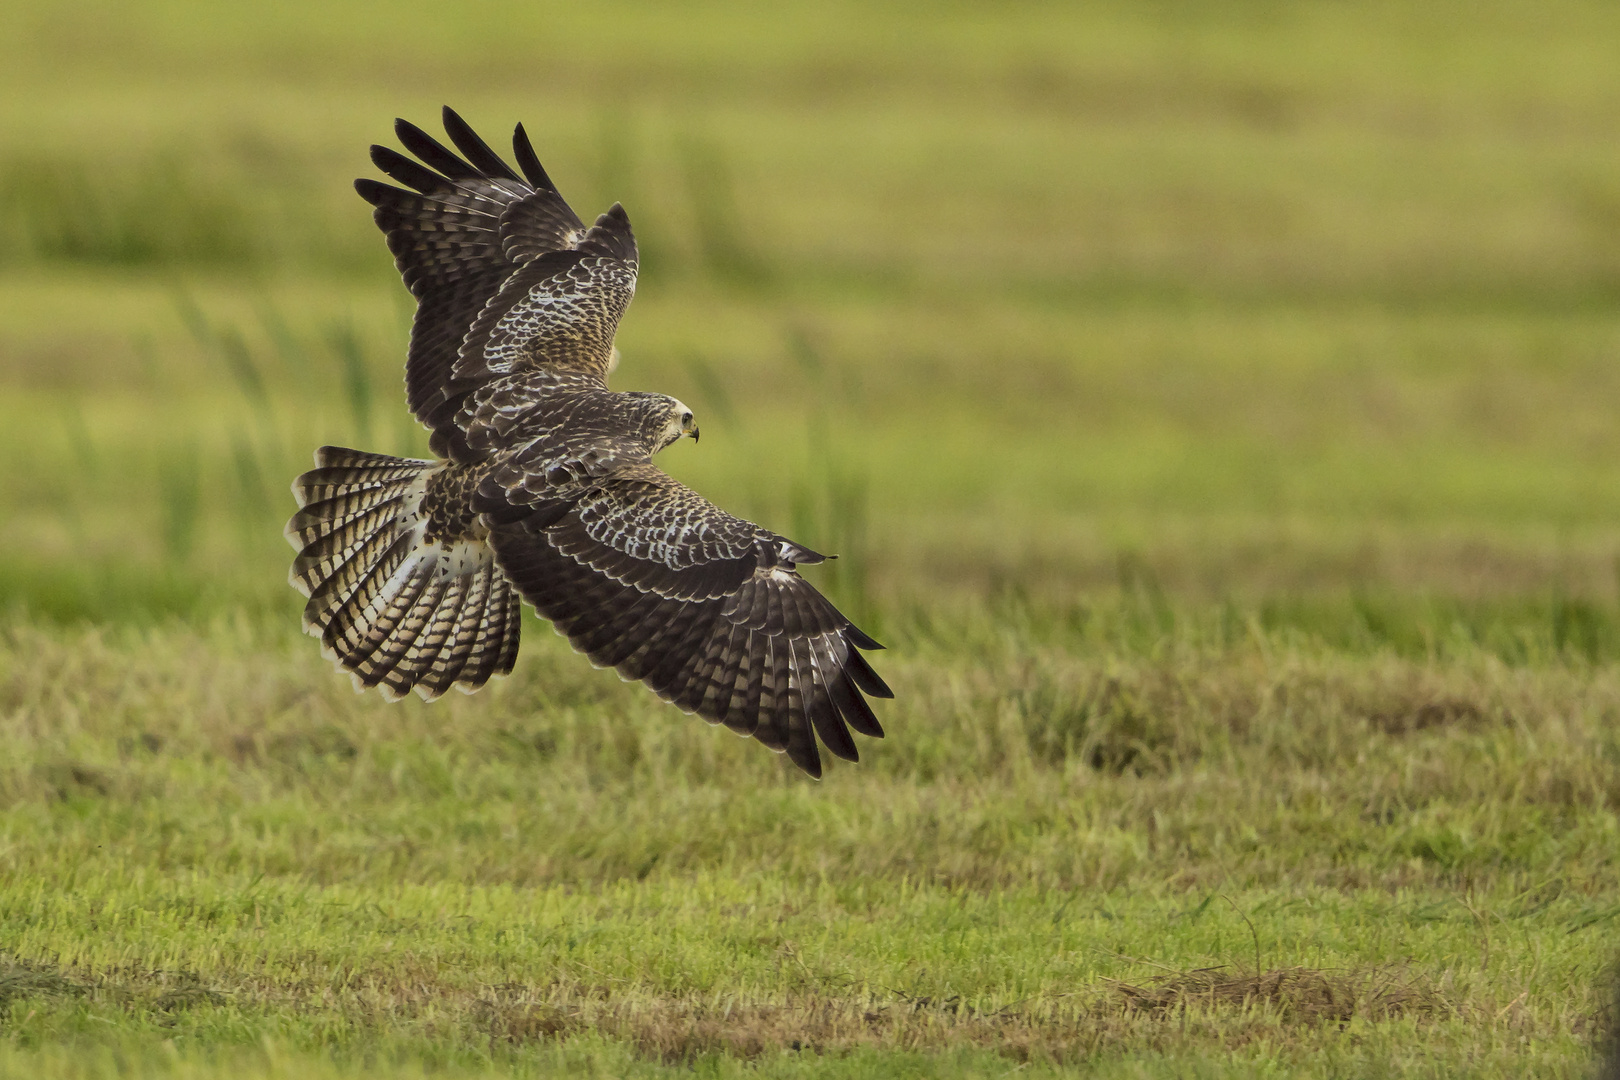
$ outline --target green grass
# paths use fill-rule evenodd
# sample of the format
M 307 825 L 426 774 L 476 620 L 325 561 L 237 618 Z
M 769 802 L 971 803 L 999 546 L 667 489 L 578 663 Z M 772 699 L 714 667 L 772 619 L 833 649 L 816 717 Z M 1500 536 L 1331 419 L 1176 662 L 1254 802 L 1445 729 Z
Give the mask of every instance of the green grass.
M 1620 866 L 1620 159 L 1616 12 L 1600 3 L 1005 5 L 387 5 L 8 4 L 0 94 L 0 544 L 0 1076 L 470 1076 L 1584 1076 L 1612 1019 Z M 394 705 L 354 695 L 298 630 L 281 531 L 290 480 L 323 442 L 425 453 L 398 393 L 409 306 L 351 181 L 396 114 L 427 123 L 449 101 L 496 142 L 520 119 L 578 210 L 628 205 L 645 258 L 615 386 L 673 392 L 698 408 L 706 438 L 660 463 L 727 507 L 846 557 L 809 573 L 882 641 L 889 737 L 820 782 L 591 668 L 533 621 L 514 676 L 472 698 Z
M 1464 646 L 1443 662 L 1401 659 L 1390 650 L 1314 648 L 1298 630 L 1142 632 L 1140 610 L 1040 612 L 1019 608 L 895 631 L 893 738 L 817 786 L 724 732 L 703 730 L 534 634 L 518 676 L 488 694 L 433 707 L 392 707 L 350 694 L 291 634 L 234 629 L 14 630 L 7 641 L 6 875 L 0 896 L 9 953 L 29 976 L 10 1003 L 15 1060 L 64 1041 L 102 1045 L 99 1023 L 141 1054 L 168 1040 L 189 1055 L 332 1054 L 338 1062 L 414 1061 L 466 1068 L 529 1066 L 629 1051 L 650 1062 L 746 1060 L 789 1073 L 804 1049 L 832 1056 L 945 1050 L 1073 1066 L 1239 1050 L 1292 1070 L 1323 1059 L 1430 1074 L 1399 1049 L 1419 1032 L 1430 1053 L 1474 1058 L 1502 1071 L 1571 1069 L 1590 1034 L 1614 905 L 1617 681 L 1574 656 L 1517 666 Z

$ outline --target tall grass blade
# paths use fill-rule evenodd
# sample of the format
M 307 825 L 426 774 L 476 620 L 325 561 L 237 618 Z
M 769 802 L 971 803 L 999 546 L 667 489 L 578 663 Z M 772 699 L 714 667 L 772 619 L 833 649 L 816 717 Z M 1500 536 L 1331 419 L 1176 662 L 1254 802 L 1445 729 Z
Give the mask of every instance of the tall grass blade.
M 78 400 L 74 399 L 65 404 L 62 413 L 62 426 L 69 453 L 85 481 L 94 481 L 100 470 L 100 457 L 95 448 L 91 433 Z M 53 513 L 76 545 L 85 540 L 85 523 L 81 503 L 84 498 L 85 483 L 59 485 L 59 493 L 49 502 Z
M 158 389 L 160 372 L 157 346 L 150 334 L 138 333 L 131 337 L 131 349 L 135 357 L 141 379 L 148 389 L 154 390 Z
M 825 391 L 826 366 L 812 332 L 803 326 L 794 326 L 789 329 L 787 336 L 788 349 L 793 358 L 807 378 L 814 384 L 817 396 L 817 404 L 824 407 L 825 403 L 821 398 Z
M 791 518 L 803 541 L 838 559 L 820 569 L 825 588 L 844 611 L 873 634 L 878 631 L 868 596 L 869 571 L 867 542 L 870 482 L 868 471 L 862 463 L 850 459 L 835 442 L 832 424 L 835 407 L 832 373 L 810 329 L 796 325 L 787 334 L 787 346 L 810 385 L 805 397 L 806 476 L 792 488 Z
M 620 202 L 629 214 L 638 240 L 641 281 L 656 280 L 678 266 L 677 246 L 666 238 L 664 222 L 669 215 L 649 200 L 643 178 L 646 167 L 642 138 L 634 115 L 624 108 L 613 106 L 602 110 L 596 120 L 596 152 L 590 179 L 595 190 L 598 205 L 603 207 Z
M 260 324 L 285 370 L 297 382 L 308 377 L 311 367 L 308 350 L 293 332 L 282 315 L 268 299 L 264 299 L 256 306 Z
M 254 445 L 239 431 L 234 431 L 231 438 L 231 455 L 237 482 L 237 513 L 242 551 L 245 556 L 259 549 L 264 536 L 272 535 L 270 527 L 276 516 L 270 499 L 264 471 Z
M 771 284 L 773 276 L 764 259 L 743 238 L 733 176 L 723 151 L 716 142 L 689 136 L 678 147 L 681 165 L 692 213 L 696 244 L 706 269 L 712 278 L 723 283 L 740 286 L 764 287 Z
M 199 348 L 207 352 L 212 352 L 216 347 L 214 333 L 207 317 L 190 293 L 180 288 L 171 295 L 171 303 L 178 317 Z
M 217 354 L 224 363 L 243 396 L 262 418 L 267 418 L 271 410 L 270 398 L 265 381 L 242 334 L 233 326 L 223 326 L 216 329 L 215 338 Z
M 350 408 L 358 443 L 363 448 L 371 440 L 371 425 L 375 396 L 363 346 L 352 321 L 345 320 L 331 324 L 328 330 L 328 342 L 340 364 L 344 390 Z
M 268 383 L 243 332 L 234 325 L 211 321 L 189 294 L 181 290 L 174 295 L 174 306 L 181 320 L 204 354 L 222 365 L 252 412 L 262 439 L 277 459 L 283 456 L 274 403 Z
M 239 432 L 233 432 L 231 439 L 232 457 L 238 483 L 239 503 L 245 513 L 261 515 L 270 508 L 265 476 L 258 454 L 251 442 Z
M 75 461 L 86 477 L 93 478 L 100 470 L 100 461 L 89 426 L 85 418 L 81 402 L 75 397 L 62 406 L 63 429 Z
M 863 468 L 846 464 L 827 471 L 829 514 L 837 532 L 836 548 L 840 558 L 832 564 L 834 589 L 847 614 L 854 618 L 870 633 L 881 636 L 884 627 L 878 622 L 876 609 L 869 603 L 870 549 L 868 542 L 870 494 L 870 479 Z
M 161 494 L 162 536 L 165 553 L 172 563 L 184 562 L 192 553 L 196 542 L 201 509 L 199 453 L 195 442 L 185 442 L 179 449 L 171 451 L 159 461 L 159 487 Z
M 741 417 L 735 408 L 729 391 L 724 382 L 709 363 L 700 355 L 693 353 L 685 356 L 685 366 L 701 392 L 704 409 L 712 411 L 717 418 L 733 431 L 741 431 Z

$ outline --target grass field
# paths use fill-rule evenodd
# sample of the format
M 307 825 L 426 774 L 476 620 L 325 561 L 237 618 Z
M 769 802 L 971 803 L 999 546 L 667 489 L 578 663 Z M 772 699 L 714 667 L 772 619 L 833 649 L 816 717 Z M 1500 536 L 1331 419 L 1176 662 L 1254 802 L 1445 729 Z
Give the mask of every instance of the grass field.
M 0 1075 L 39 1077 L 664 1076 L 1573 1077 L 1591 1075 L 1610 1021 L 1620 919 L 1620 81 L 1620 12 L 1603 3 L 1006 5 L 352 5 L 56 4 L 19 0 L 0 10 L 8 63 L 0 69 L 0 507 Z M 645 256 L 615 386 L 670 391 L 697 407 L 707 440 L 659 461 L 723 505 L 845 558 L 808 573 L 886 644 L 887 738 L 820 781 L 591 667 L 532 620 L 512 679 L 429 706 L 356 696 L 300 633 L 282 535 L 290 481 L 322 442 L 424 453 L 398 390 L 409 305 L 351 181 L 398 114 L 428 125 L 448 101 L 492 141 L 521 119 L 581 213 L 625 202 Z

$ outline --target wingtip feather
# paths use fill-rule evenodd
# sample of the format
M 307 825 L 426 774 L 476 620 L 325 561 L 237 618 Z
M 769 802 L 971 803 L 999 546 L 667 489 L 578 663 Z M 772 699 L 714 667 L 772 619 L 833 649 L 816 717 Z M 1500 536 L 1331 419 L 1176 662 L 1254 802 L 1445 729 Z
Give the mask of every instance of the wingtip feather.
M 395 134 L 403 145 L 426 165 L 452 180 L 485 178 L 479 170 L 458 156 L 422 129 L 402 118 L 395 118 Z
M 885 650 L 886 647 L 862 631 L 852 623 L 844 627 L 843 633 L 847 640 L 856 647 L 867 650 Z
M 541 164 L 523 125 L 520 123 L 515 126 L 513 137 L 514 154 L 520 168 L 530 184 L 538 190 L 549 190 L 555 192 L 557 189 Z
M 521 184 L 523 180 L 505 161 L 501 159 L 458 113 L 446 104 L 442 109 L 442 124 L 455 146 L 463 153 L 471 164 L 490 177 L 505 179 Z

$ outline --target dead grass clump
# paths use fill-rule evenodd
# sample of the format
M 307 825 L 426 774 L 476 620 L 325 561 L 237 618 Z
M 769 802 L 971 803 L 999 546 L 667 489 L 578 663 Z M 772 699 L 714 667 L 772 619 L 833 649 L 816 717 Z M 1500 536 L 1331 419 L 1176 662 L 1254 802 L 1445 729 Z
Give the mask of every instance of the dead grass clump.
M 1073 1019 L 1037 1019 L 1014 1012 L 987 1014 L 953 1004 L 904 1003 L 899 1005 L 816 996 L 776 1003 L 704 1003 L 663 998 L 593 1004 L 584 1002 L 568 1005 L 487 1005 L 479 1011 L 492 1040 L 519 1042 L 592 1033 L 626 1041 L 644 1058 L 668 1064 L 688 1063 L 714 1053 L 748 1060 L 788 1050 L 832 1055 L 870 1046 L 911 1049 L 933 1049 L 961 1045 L 998 1048 L 1024 1060 L 1032 1055 L 1060 1059 L 1073 1054 L 1080 1043 L 1095 1045 L 1095 1032 L 1083 1036 L 1082 1029 L 1096 1026 Z
M 1296 967 L 1245 973 L 1233 972 L 1223 967 L 1193 970 L 1166 975 L 1145 986 L 1112 982 L 1127 1009 L 1152 1015 L 1192 1010 L 1270 1008 L 1286 1021 L 1309 1024 L 1346 1023 L 1353 1019 L 1382 1020 L 1405 1015 L 1429 1015 L 1441 1011 L 1444 1003 L 1436 991 L 1412 980 L 1402 968 L 1381 968 L 1342 972 Z
M 265 767 L 273 765 L 296 770 L 314 760 L 329 759 L 346 762 L 358 757 L 359 749 L 346 733 L 331 724 L 306 730 L 298 730 L 269 733 L 256 729 L 242 732 L 233 737 L 230 743 L 230 757 L 237 765 Z
M 1595 1019 L 1596 1035 L 1593 1046 L 1600 1059 L 1596 1080 L 1620 1080 L 1620 965 L 1614 965 L 1605 973 L 1609 982 L 1608 993 Z
M 628 1042 L 642 1057 L 673 1065 L 716 1054 L 748 1059 L 788 1050 L 837 1055 L 863 1047 L 916 1050 L 968 1047 L 991 1049 L 1017 1060 L 1075 1061 L 1116 1048 L 1174 1047 L 1188 1036 L 1184 1015 L 1198 1015 L 1199 1038 L 1234 1046 L 1299 1029 L 1359 1019 L 1377 1021 L 1402 1016 L 1428 1016 L 1450 1011 L 1439 994 L 1397 967 L 1345 972 L 1292 968 L 1240 974 L 1217 968 L 1173 973 L 1144 986 L 1108 980 L 1101 987 L 1038 1004 L 1019 1003 L 994 1011 L 977 1008 L 957 998 L 796 996 L 781 1002 L 716 1002 L 658 996 L 626 998 L 577 986 L 544 990 L 504 987 L 475 1004 L 472 1018 L 492 1042 L 525 1043 L 590 1033 Z
M 36 769 L 36 776 L 55 799 L 64 800 L 82 797 L 106 797 L 114 790 L 114 783 L 111 777 L 103 771 L 82 763 L 69 761 L 48 763 Z
M 846 1003 L 823 1000 L 785 1004 L 732 1004 L 721 1006 L 663 998 L 612 1002 L 575 1001 L 563 1003 L 481 1002 L 474 1015 L 492 1042 L 523 1043 L 592 1032 L 620 1038 L 634 1045 L 642 1056 L 667 1063 L 685 1062 L 714 1052 L 751 1059 L 781 1049 L 843 1049 L 879 1041 L 872 1030 L 862 1030 L 884 1019 L 884 1013 L 851 1009 Z
M 1098 771 L 1119 775 L 1128 771 L 1138 774 L 1163 771 L 1179 751 L 1177 735 L 1173 722 L 1186 707 L 1185 695 L 1181 688 L 1164 679 L 1138 679 L 1138 685 L 1128 686 L 1116 677 L 1101 681 L 1086 705 L 1091 723 L 1079 750 L 1087 764 Z
M 655 1011 L 627 1016 L 620 1030 L 642 1056 L 667 1063 L 685 1062 L 704 1055 L 719 1053 L 749 1059 L 780 1050 L 839 1051 L 880 1041 L 881 1015 L 862 1013 L 845 1005 L 825 1001 L 806 1007 L 745 1006 L 702 1011 L 683 1016 Z M 877 1022 L 869 1025 L 862 1017 L 871 1014 Z
M 1439 729 L 1475 730 L 1508 723 L 1515 714 L 1548 708 L 1545 696 L 1553 687 L 1499 671 L 1438 670 L 1429 665 L 1400 662 L 1347 673 L 1337 691 L 1349 716 L 1363 719 L 1372 730 L 1395 737 Z M 1590 689 L 1579 691 L 1585 697 Z
M 227 1003 L 226 995 L 207 986 L 197 973 L 188 971 L 147 973 L 147 982 L 165 987 L 151 1002 L 152 1009 L 161 1012 L 176 1012 L 199 1006 L 219 1006 Z
M 171 1013 L 199 1006 L 221 1006 L 229 1000 L 226 995 L 208 986 L 199 974 L 191 971 L 128 967 L 110 968 L 91 973 L 72 973 L 52 964 L 0 954 L 0 1012 L 16 999 L 81 997 L 115 1004 L 127 1009 L 149 1009 L 162 1013 Z
M 1245 735 L 1261 704 L 1249 672 L 1224 666 L 1196 666 L 1190 670 L 1143 668 L 1103 674 L 1084 664 L 1053 663 L 1004 674 L 1003 683 L 1013 683 L 1011 698 L 1021 718 L 1032 759 L 1055 766 L 1077 759 L 1096 771 L 1111 775 L 1162 775 L 1176 765 L 1200 757 L 1212 742 L 1231 734 Z M 1006 685 L 990 688 L 990 696 L 1006 697 Z
M 1447 727 L 1475 728 L 1489 721 L 1489 711 L 1477 702 L 1454 696 L 1440 696 L 1426 700 L 1418 697 L 1390 704 L 1369 714 L 1368 721 L 1375 729 L 1391 735 L 1403 735 L 1434 728 Z
M 91 987 L 65 975 L 54 967 L 0 955 L 0 1010 L 5 1010 L 13 999 L 41 997 L 58 998 L 84 995 L 90 992 Z

